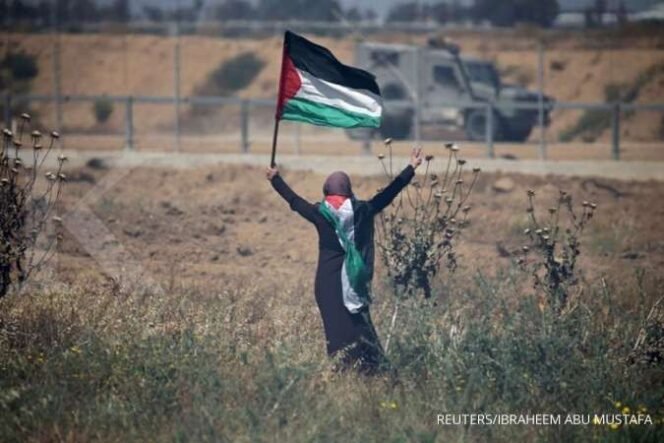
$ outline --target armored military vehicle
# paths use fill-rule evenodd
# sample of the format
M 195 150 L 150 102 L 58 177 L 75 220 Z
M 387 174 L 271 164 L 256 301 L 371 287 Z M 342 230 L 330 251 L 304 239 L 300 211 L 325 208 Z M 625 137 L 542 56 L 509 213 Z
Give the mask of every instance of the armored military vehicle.
M 413 129 L 414 113 L 419 110 L 419 120 L 422 125 L 435 124 L 454 129 L 463 129 L 469 140 L 484 140 L 487 132 L 487 103 L 493 103 L 490 127 L 494 140 L 523 141 L 527 139 L 539 119 L 537 105 L 525 110 L 513 105 L 527 103 L 538 105 L 539 94 L 518 86 L 503 84 L 495 65 L 490 61 L 460 56 L 458 48 L 452 44 L 432 42 L 425 48 L 407 45 L 362 42 L 356 47 L 356 65 L 375 74 L 384 99 L 385 108 L 382 126 L 379 131 L 381 136 L 401 139 L 411 137 Z M 551 97 L 542 97 L 544 123 L 548 125 Z M 366 130 L 348 130 L 350 138 L 362 138 L 367 136 Z

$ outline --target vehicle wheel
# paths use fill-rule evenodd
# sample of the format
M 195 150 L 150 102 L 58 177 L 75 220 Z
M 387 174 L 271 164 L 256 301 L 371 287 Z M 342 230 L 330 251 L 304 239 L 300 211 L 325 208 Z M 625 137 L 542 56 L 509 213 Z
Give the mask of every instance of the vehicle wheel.
M 396 140 L 401 140 L 406 139 L 410 136 L 412 124 L 412 113 L 395 114 L 385 114 L 382 120 L 382 124 L 380 128 L 380 133 L 383 138 L 392 138 Z
M 505 141 L 523 142 L 527 140 L 530 135 L 532 131 L 532 127 L 521 127 L 523 128 L 514 129 L 510 128 L 509 130 L 505 131 Z
M 483 109 L 477 109 L 467 112 L 465 120 L 465 131 L 468 139 L 472 141 L 482 141 L 486 140 L 486 127 L 487 123 L 486 118 L 486 111 Z M 493 140 L 496 141 L 502 139 L 502 126 L 500 117 L 494 111 L 493 118 Z

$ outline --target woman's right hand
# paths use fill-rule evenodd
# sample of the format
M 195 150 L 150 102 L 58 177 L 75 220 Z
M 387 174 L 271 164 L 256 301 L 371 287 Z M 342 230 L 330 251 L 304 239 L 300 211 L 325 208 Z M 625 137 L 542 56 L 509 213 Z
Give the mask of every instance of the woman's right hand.
M 266 170 L 266 178 L 270 181 L 276 176 L 279 174 L 279 171 L 277 167 L 276 166 L 274 167 L 267 167 Z

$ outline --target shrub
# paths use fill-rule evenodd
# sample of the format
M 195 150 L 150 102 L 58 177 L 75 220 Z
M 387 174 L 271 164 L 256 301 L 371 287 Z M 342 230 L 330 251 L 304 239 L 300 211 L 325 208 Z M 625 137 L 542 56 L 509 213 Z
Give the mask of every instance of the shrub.
M 527 190 L 528 202 L 527 211 L 529 218 L 529 227 L 524 230 L 524 234 L 528 239 L 528 245 L 524 245 L 521 251 L 523 255 L 517 260 L 522 269 L 532 276 L 534 289 L 544 291 L 549 306 L 558 313 L 564 308 L 568 301 L 570 288 L 578 283 L 577 259 L 581 252 L 579 238 L 585 228 L 594 215 L 596 204 L 585 201 L 581 204 L 583 210 L 580 214 L 574 209 L 571 196 L 563 191 L 559 191 L 559 196 L 554 206 L 550 207 L 544 215 L 536 215 L 534 201 L 535 191 Z M 568 222 L 563 221 L 567 216 Z
M 381 258 L 387 269 L 389 281 L 396 297 L 390 335 L 394 327 L 401 298 L 411 298 L 421 292 L 426 299 L 432 297 L 432 280 L 438 273 L 443 261 L 448 271 L 453 272 L 457 266 L 457 256 L 454 250 L 455 244 L 459 241 L 461 232 L 469 223 L 468 216 L 471 208 L 466 204 L 480 172 L 479 168 L 473 168 L 471 182 L 467 184 L 462 177 L 466 160 L 458 158 L 459 147 L 449 142 L 445 147 L 449 152 L 446 165 L 438 172 L 434 172 L 432 165 L 434 157 L 430 155 L 425 156 L 425 171 L 422 180 L 414 179 L 392 204 L 379 215 L 377 244 Z M 392 155 L 391 138 L 385 142 L 388 149 L 389 167 L 385 165 L 383 153 L 378 156 L 387 177 L 392 179 Z M 389 335 L 386 344 L 386 350 L 389 346 Z
M 19 156 L 23 149 L 23 133 L 31 119 L 29 115 L 22 114 L 18 136 L 7 129 L 3 131 L 2 151 L 0 157 L 0 297 L 5 296 L 13 284 L 18 288 L 51 257 L 57 236 L 52 236 L 37 248 L 37 243 L 48 222 L 52 217 L 54 208 L 60 197 L 62 186 L 66 178 L 61 169 L 66 158 L 60 155 L 56 173 L 47 172 L 45 190 L 35 191 L 34 187 L 39 175 L 42 164 L 59 138 L 59 133 L 52 132 L 49 147 L 45 151 L 42 142 L 42 134 L 38 131 L 34 131 L 29 135 L 32 141 L 31 154 Z M 32 158 L 27 164 L 21 158 Z M 55 222 L 61 221 L 55 216 Z
M 95 117 L 96 121 L 101 124 L 105 123 L 109 119 L 112 114 L 114 110 L 114 103 L 109 98 L 103 97 L 95 100 L 93 106 L 93 110 Z
M 31 80 L 38 75 L 38 67 L 34 56 L 20 52 L 16 53 L 9 52 L 0 63 L 0 68 L 8 69 L 11 75 L 14 80 L 24 81 Z
M 265 62 L 260 59 L 254 54 L 250 52 L 244 52 L 223 63 L 211 73 L 204 88 L 200 91 L 212 95 L 230 95 L 248 86 L 263 69 Z

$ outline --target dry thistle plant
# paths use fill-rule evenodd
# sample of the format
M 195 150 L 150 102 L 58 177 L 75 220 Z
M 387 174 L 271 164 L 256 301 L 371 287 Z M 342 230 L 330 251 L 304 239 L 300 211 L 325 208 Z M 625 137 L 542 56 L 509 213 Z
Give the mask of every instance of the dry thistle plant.
M 548 303 L 558 314 L 564 308 L 568 300 L 570 287 L 576 285 L 578 281 L 577 259 L 580 254 L 580 245 L 579 238 L 593 216 L 598 205 L 583 200 L 580 214 L 575 209 L 572 202 L 572 197 L 564 191 L 560 190 L 555 206 L 548 208 L 547 214 L 540 218 L 536 213 L 534 202 L 535 191 L 527 190 L 528 202 L 527 210 L 529 221 L 529 227 L 524 230 L 524 235 L 529 239 L 529 244 L 523 246 L 517 262 L 521 269 L 533 276 L 533 286 L 536 291 L 543 291 L 547 298 Z M 563 223 L 562 217 L 568 219 L 568 223 Z M 565 216 L 561 217 L 563 211 Z
M 53 215 L 54 209 L 61 195 L 62 188 L 66 178 L 61 169 L 67 158 L 59 154 L 56 172 L 45 172 L 46 182 L 44 186 L 35 187 L 45 160 L 59 140 L 59 133 L 51 132 L 49 146 L 44 150 L 41 133 L 35 129 L 29 134 L 31 153 L 25 153 L 24 132 L 29 131 L 31 117 L 27 114 L 22 114 L 17 135 L 8 129 L 3 130 L 2 152 L 0 154 L 0 297 L 5 296 L 14 285 L 17 289 L 52 256 L 57 236 L 52 236 L 38 245 L 38 241 L 50 218 L 57 223 L 61 222 L 60 218 Z M 29 163 L 21 159 L 31 158 Z
M 480 168 L 473 168 L 471 183 L 465 183 L 462 177 L 466 160 L 458 158 L 459 148 L 454 144 L 448 143 L 444 146 L 448 152 L 447 161 L 440 171 L 436 172 L 433 164 L 434 155 L 425 156 L 425 172 L 423 177 L 416 177 L 411 183 L 387 209 L 380 214 L 377 242 L 382 260 L 386 266 L 388 275 L 396 294 L 407 297 L 413 296 L 421 290 L 426 298 L 432 297 L 431 283 L 444 261 L 448 271 L 454 271 L 457 266 L 457 257 L 454 248 L 462 230 L 470 223 L 468 218 L 470 206 L 466 204 L 479 175 Z M 385 141 L 389 159 L 389 166 L 385 164 L 385 157 L 382 153 L 378 157 L 388 178 L 393 179 L 391 138 Z

